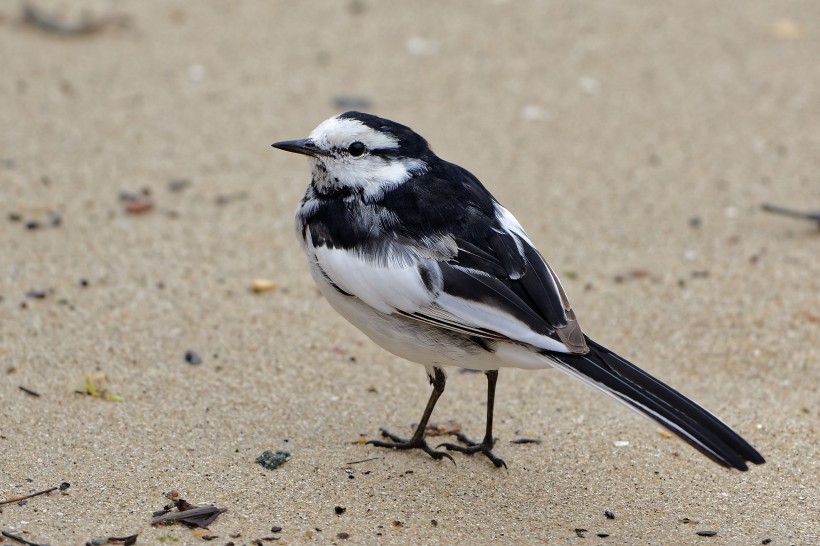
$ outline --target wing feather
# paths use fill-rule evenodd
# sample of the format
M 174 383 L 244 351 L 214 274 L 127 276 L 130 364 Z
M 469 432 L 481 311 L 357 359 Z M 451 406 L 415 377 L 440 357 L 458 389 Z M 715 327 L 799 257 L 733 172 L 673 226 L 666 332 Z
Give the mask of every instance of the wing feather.
M 368 252 L 341 248 L 323 244 L 312 248 L 318 268 L 332 286 L 343 293 L 354 296 L 377 311 L 388 314 L 396 313 L 430 324 L 466 335 L 528 344 L 543 350 L 565 353 L 584 353 L 589 350 L 558 278 L 539 254 L 513 216 L 495 202 L 496 215 L 487 230 L 459 236 L 446 235 L 447 244 L 431 255 L 430 245 L 423 245 L 405 237 Z

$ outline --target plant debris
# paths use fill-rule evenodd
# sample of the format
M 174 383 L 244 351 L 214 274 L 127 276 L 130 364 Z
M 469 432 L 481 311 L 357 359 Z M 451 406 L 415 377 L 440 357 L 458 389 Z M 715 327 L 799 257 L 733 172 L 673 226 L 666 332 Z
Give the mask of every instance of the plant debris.
M 535 438 L 519 438 L 510 441 L 511 444 L 541 444 L 542 440 Z
M 434 436 L 455 434 L 461 432 L 463 426 L 459 423 L 451 420 L 446 422 L 436 423 L 428 423 L 425 429 L 425 434 L 428 436 Z
M 110 536 L 112 537 L 98 538 L 85 542 L 85 546 L 101 546 L 107 544 L 122 544 L 125 546 L 132 546 L 136 544 L 138 536 L 138 534 L 133 534 L 133 535 L 118 537 Z
M 41 397 L 40 393 L 36 392 L 21 385 L 19 387 L 20 390 L 29 395 L 35 397 Z
M 19 543 L 24 544 L 28 546 L 46 546 L 48 545 L 33 542 L 25 539 L 17 535 L 15 535 L 6 531 L 2 531 L 2 535 L 10 539 Z
M 172 491 L 166 496 L 172 500 L 173 504 L 166 507 L 152 514 L 151 525 L 165 524 L 178 521 L 192 527 L 206 528 L 210 524 L 222 513 L 226 512 L 226 509 L 213 506 L 196 507 L 180 497 L 177 491 Z M 175 507 L 177 512 L 171 511 Z
M 276 469 L 284 463 L 290 460 L 291 454 L 285 451 L 278 451 L 274 452 L 266 450 L 259 456 L 254 461 L 264 467 L 265 469 L 272 470 Z
M 121 192 L 119 196 L 120 201 L 124 203 L 124 209 L 127 214 L 143 214 L 153 209 L 154 203 L 151 197 L 150 189 L 144 187 L 140 192 L 136 193 L 125 192 Z
M 637 280 L 646 279 L 651 278 L 651 274 L 648 270 L 640 269 L 634 269 L 629 271 L 625 274 L 618 274 L 613 277 L 613 281 L 617 284 L 621 284 L 630 279 Z
M 8 504 L 21 501 L 37 496 L 50 493 L 56 490 L 64 491 L 68 489 L 71 485 L 67 482 L 63 482 L 58 486 L 53 487 L 25 495 L 11 498 L 6 500 L 0 500 L 0 505 Z
M 761 208 L 767 212 L 778 214 L 795 218 L 808 220 L 816 222 L 820 229 L 820 211 L 812 212 L 805 212 L 766 203 L 764 203 Z
M 581 538 L 585 538 L 584 533 L 588 532 L 588 530 L 583 528 L 575 528 L 574 531 L 577 537 Z
M 29 212 L 35 215 L 35 218 L 25 218 L 20 212 L 9 212 L 8 219 L 13 222 L 22 223 L 27 230 L 36 230 L 48 226 L 59 228 L 62 224 L 62 216 L 58 213 L 52 210 L 45 211 L 44 209 L 30 209 Z
M 675 437 L 666 429 L 660 427 L 656 429 L 656 432 L 661 436 L 666 439 L 671 439 Z
M 101 373 L 95 373 L 85 372 L 86 381 L 81 385 L 84 390 L 75 391 L 81 394 L 86 394 L 90 396 L 103 399 L 108 401 L 121 402 L 125 400 L 122 396 L 110 392 L 107 383 L 107 379 L 105 375 Z
M 709 537 L 714 536 L 718 534 L 717 531 L 709 530 L 700 530 L 702 531 L 697 531 L 696 534 L 700 536 Z
M 25 294 L 26 298 L 33 299 L 45 299 L 49 294 L 52 290 L 43 290 L 29 289 Z
M 371 461 L 380 459 L 380 457 L 372 457 L 366 459 L 349 462 L 348 462 L 344 464 L 351 465 L 358 464 Z
M 275 290 L 278 288 L 278 284 L 274 281 L 265 279 L 254 279 L 251 286 L 251 290 L 255 293 L 261 293 Z

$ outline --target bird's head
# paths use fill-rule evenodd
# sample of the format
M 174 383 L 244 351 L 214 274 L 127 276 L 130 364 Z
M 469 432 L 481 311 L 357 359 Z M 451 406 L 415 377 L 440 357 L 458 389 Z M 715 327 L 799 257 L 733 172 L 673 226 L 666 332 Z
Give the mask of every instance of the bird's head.
M 405 126 L 373 115 L 357 112 L 347 112 L 328 119 L 315 128 L 306 139 L 277 142 L 271 146 L 280 149 L 309 156 L 311 160 L 312 183 L 319 194 L 332 194 L 340 191 L 360 193 L 365 199 L 375 199 L 388 190 L 405 182 L 412 177 L 428 171 L 428 162 L 433 156 L 425 139 Z

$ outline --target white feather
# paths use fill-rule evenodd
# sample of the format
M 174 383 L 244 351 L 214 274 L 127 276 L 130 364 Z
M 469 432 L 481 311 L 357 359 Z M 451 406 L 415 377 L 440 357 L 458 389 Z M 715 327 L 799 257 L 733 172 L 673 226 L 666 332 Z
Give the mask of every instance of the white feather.
M 328 278 L 344 291 L 357 297 L 368 305 L 381 313 L 392 314 L 398 310 L 407 313 L 414 313 L 421 307 L 430 304 L 434 296 L 426 287 L 418 271 L 418 263 L 406 264 L 407 260 L 392 260 L 388 257 L 379 264 L 349 251 L 322 246 L 313 250 L 317 264 Z M 430 259 L 430 264 L 435 265 Z
M 402 256 L 403 260 L 385 260 L 377 263 L 353 252 L 324 246 L 316 248 L 312 246 L 308 232 L 309 252 L 320 272 L 343 291 L 354 296 L 373 309 L 384 314 L 406 313 L 432 317 L 452 324 L 456 330 L 461 326 L 471 329 L 495 332 L 514 341 L 527 344 L 539 349 L 569 353 L 569 348 L 558 340 L 539 334 L 511 315 L 493 306 L 453 296 L 442 291 L 440 275 L 437 262 L 430 259 L 420 258 L 414 263 L 407 263 L 406 255 Z M 432 292 L 425 284 L 419 272 L 420 264 L 432 272 L 431 276 L 434 286 Z M 368 325 L 353 322 L 367 333 Z
M 355 141 L 361 142 L 370 149 L 394 149 L 400 147 L 397 139 L 391 135 L 373 129 L 357 120 L 335 116 L 323 122 L 311 132 L 309 137 L 319 148 L 328 149 L 342 145 L 348 145 Z
M 361 188 L 366 202 L 376 200 L 384 193 L 408 180 L 412 175 L 422 173 L 425 168 L 424 162 L 418 159 L 404 158 L 394 158 L 388 159 L 366 153 L 356 157 L 337 152 L 347 149 L 353 142 L 362 142 L 368 150 L 399 149 L 399 141 L 392 135 L 372 129 L 360 121 L 336 116 L 325 121 L 312 131 L 309 138 L 321 149 L 330 151 L 332 156 L 311 158 L 314 183 L 321 189 L 338 185 L 338 181 L 343 180 L 345 185 L 350 188 Z

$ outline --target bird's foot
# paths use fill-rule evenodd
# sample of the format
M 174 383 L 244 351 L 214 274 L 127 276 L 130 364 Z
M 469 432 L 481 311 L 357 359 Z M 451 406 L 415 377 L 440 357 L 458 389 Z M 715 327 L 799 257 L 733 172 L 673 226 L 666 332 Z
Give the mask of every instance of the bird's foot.
M 380 429 L 382 435 L 392 441 L 372 440 L 365 443 L 374 446 L 401 450 L 418 449 L 422 450 L 434 459 L 439 460 L 444 458 L 448 458 L 455 464 L 453 457 L 449 453 L 432 449 L 426 442 L 423 437 L 417 439 L 413 438 L 408 440 L 395 435 L 384 429 Z
M 468 455 L 472 455 L 479 452 L 483 454 L 498 468 L 502 467 L 507 468 L 507 466 L 503 459 L 496 456 L 492 451 L 495 441 L 493 438 L 486 438 L 480 443 L 475 442 L 462 433 L 455 433 L 456 439 L 466 445 L 461 445 L 449 443 L 442 443 L 435 447 L 443 447 L 450 451 L 457 451 Z

